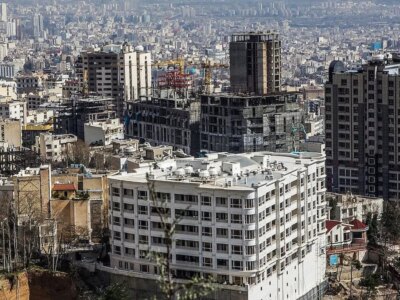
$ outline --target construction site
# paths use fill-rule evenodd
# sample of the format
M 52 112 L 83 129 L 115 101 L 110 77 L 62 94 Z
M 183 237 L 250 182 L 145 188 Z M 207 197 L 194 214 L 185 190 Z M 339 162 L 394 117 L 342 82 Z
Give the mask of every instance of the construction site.
M 14 147 L 4 144 L 0 146 L 0 175 L 5 176 L 11 176 L 16 174 L 22 170 L 26 169 L 28 167 L 36 167 L 40 166 L 41 161 L 39 155 L 27 148 L 23 147 Z

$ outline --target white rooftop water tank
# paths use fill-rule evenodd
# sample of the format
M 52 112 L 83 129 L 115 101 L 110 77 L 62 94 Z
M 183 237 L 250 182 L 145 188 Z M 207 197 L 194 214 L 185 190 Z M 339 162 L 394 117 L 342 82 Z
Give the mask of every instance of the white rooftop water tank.
M 208 170 L 201 170 L 199 173 L 199 177 L 202 178 L 206 178 L 210 177 L 210 174 Z
M 184 169 L 183 168 L 179 168 L 175 170 L 175 175 L 178 176 L 184 176 L 186 174 Z

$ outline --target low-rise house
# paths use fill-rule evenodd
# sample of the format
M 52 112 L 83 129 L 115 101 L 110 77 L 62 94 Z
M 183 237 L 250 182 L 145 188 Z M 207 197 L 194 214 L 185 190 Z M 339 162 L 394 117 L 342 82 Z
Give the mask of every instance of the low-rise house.
M 355 253 L 358 258 L 362 257 L 366 250 L 367 242 L 367 234 L 368 226 L 359 220 L 355 219 L 348 223 L 345 223 L 341 221 L 333 220 L 326 220 L 327 250 L 327 254 L 330 255 L 334 254 Z
M 113 140 L 124 140 L 124 134 L 123 125 L 119 119 L 110 119 L 100 122 L 93 122 L 93 121 L 84 124 L 84 135 L 86 144 L 90 146 L 99 146 L 104 145 L 106 146 L 111 144 Z
M 361 220 L 365 223 L 368 215 L 368 214 L 377 215 L 378 219 L 380 218 L 383 211 L 383 198 L 354 195 L 350 193 L 344 194 L 331 193 L 327 193 L 327 203 L 329 203 L 329 220 L 335 220 L 342 221 L 348 223 L 355 219 Z
M 67 158 L 69 149 L 73 144 L 77 142 L 77 137 L 72 134 L 58 134 L 46 133 L 42 133 L 36 137 L 35 145 L 34 147 L 34 151 L 39 154 L 42 160 L 53 162 L 63 162 Z

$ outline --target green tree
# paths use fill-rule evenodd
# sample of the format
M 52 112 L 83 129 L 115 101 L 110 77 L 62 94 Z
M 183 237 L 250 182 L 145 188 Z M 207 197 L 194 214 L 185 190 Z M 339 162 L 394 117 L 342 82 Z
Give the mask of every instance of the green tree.
M 385 201 L 384 207 L 382 215 L 381 220 L 378 225 L 379 239 L 381 262 L 381 268 L 384 272 L 388 264 L 389 250 L 391 245 L 397 244 L 400 239 L 400 206 L 397 202 L 391 201 Z
M 375 212 L 375 214 L 373 214 L 370 212 L 369 212 L 366 219 L 366 224 L 368 225 L 368 229 L 367 233 L 368 241 L 371 245 L 377 245 L 378 235 L 378 216 Z
M 400 238 L 400 207 L 398 203 L 386 201 L 385 204 L 382 216 L 383 237 L 388 241 L 392 243 L 396 243 Z
M 337 197 L 333 196 L 329 196 L 329 198 L 327 200 L 329 204 L 330 210 L 329 212 L 330 220 L 336 220 L 336 214 L 337 204 L 338 202 Z

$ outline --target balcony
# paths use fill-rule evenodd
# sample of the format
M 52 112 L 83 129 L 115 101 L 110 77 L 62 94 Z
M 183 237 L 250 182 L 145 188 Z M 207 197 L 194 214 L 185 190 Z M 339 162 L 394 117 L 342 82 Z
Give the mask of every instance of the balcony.
M 343 242 L 341 245 L 333 245 L 327 246 L 327 253 L 328 255 L 335 254 L 349 253 L 353 252 L 362 251 L 366 250 L 368 244 L 363 241 L 354 241 L 350 243 Z

